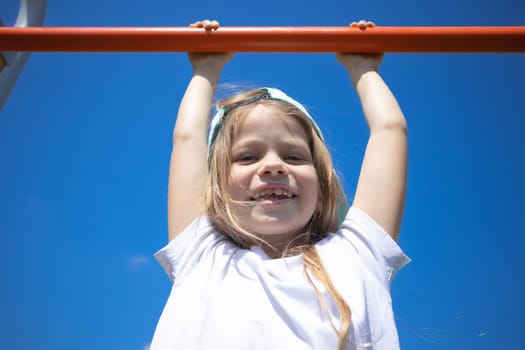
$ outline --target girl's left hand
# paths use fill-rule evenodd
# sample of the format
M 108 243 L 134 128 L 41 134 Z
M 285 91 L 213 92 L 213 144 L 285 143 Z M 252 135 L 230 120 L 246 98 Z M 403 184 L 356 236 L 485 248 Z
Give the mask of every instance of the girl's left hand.
M 208 70 L 210 69 L 216 72 L 220 72 L 220 71 L 225 64 L 232 59 L 234 53 L 189 53 L 188 56 L 194 70 L 194 72 L 198 71 L 202 69 Z M 192 23 L 189 27 L 192 28 L 202 28 L 207 31 L 216 30 L 221 26 L 217 20 L 210 20 L 206 19 Z
M 206 19 L 207 20 L 203 20 L 195 22 L 191 24 L 190 23 L 190 28 L 203 28 L 206 30 L 216 30 L 218 29 L 220 25 L 218 21 L 214 20 L 210 20 Z

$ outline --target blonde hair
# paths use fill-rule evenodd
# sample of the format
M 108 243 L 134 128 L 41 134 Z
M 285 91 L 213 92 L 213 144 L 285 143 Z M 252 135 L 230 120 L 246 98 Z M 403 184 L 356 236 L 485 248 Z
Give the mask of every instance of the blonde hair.
M 301 254 L 303 258 L 305 276 L 312 287 L 324 311 L 330 320 L 331 324 L 338 336 L 338 350 L 344 349 L 351 322 L 351 310 L 333 284 L 324 267 L 314 244 L 331 232 L 335 232 L 338 228 L 338 204 L 341 200 L 338 181 L 333 168 L 330 154 L 324 142 L 320 139 L 307 116 L 293 105 L 279 101 L 268 99 L 261 99 L 249 104 L 236 106 L 224 120 L 221 129 L 211 147 L 209 160 L 210 170 L 205 198 L 206 212 L 215 228 L 242 248 L 248 248 L 254 245 L 270 246 L 261 238 L 243 228 L 240 219 L 235 213 L 233 200 L 228 193 L 229 176 L 231 167 L 231 151 L 234 138 L 242 121 L 256 105 L 262 105 L 280 112 L 284 118 L 293 118 L 301 124 L 307 135 L 314 166 L 318 177 L 319 203 L 318 208 L 306 226 L 303 233 L 300 237 L 302 244 L 289 250 L 285 249 L 290 254 Z M 338 330 L 334 325 L 326 302 L 313 281 L 312 275 L 322 283 L 338 307 L 341 324 Z M 254 90 L 218 101 L 218 106 L 226 106 L 238 103 L 258 94 L 261 90 Z

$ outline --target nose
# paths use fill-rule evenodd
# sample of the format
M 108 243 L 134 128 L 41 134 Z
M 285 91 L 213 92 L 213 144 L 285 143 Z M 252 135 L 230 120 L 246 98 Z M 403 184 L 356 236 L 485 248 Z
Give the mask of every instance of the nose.
M 260 176 L 284 176 L 288 175 L 288 170 L 285 163 L 278 154 L 272 152 L 265 155 L 265 156 L 261 161 L 261 165 L 258 172 Z

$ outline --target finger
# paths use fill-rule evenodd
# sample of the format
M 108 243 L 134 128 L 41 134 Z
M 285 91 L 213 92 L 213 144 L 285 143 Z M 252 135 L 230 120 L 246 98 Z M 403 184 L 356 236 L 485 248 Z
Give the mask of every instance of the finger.
M 202 28 L 203 26 L 203 21 L 198 21 L 196 22 L 195 22 L 189 25 L 190 28 Z
M 219 22 L 215 20 L 209 20 L 207 19 L 202 21 L 203 25 L 203 27 L 207 30 L 212 30 L 212 29 L 216 30 L 219 26 Z
M 372 22 L 364 20 L 360 20 L 359 22 L 352 22 L 350 25 L 351 27 L 358 28 L 362 30 L 364 30 L 368 27 L 373 27 L 376 25 Z
M 211 20 L 213 21 L 209 21 L 209 29 L 214 29 L 214 30 L 218 29 L 220 25 L 218 21 L 216 20 Z
M 361 29 L 366 29 L 367 27 L 367 21 L 363 19 L 358 22 L 358 27 Z
M 202 21 L 202 27 L 207 30 L 210 29 L 210 23 L 211 21 L 207 19 L 206 19 Z

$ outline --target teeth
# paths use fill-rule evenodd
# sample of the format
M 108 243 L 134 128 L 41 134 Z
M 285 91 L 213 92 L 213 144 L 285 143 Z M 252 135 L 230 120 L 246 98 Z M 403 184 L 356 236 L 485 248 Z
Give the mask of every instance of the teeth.
M 281 196 L 285 196 L 292 199 L 293 195 L 291 192 L 278 188 L 275 189 L 271 189 L 265 190 L 255 194 L 253 198 L 257 200 L 266 196 L 272 195 Z

